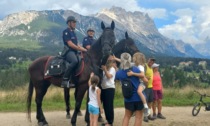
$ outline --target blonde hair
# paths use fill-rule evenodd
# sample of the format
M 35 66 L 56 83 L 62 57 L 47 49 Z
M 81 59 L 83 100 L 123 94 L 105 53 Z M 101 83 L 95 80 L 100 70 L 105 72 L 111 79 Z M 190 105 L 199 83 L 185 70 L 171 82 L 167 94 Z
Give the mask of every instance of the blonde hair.
M 99 77 L 97 75 L 93 75 L 95 76 L 91 77 L 91 80 L 92 90 L 95 91 L 95 87 L 98 85 L 99 81 Z
M 120 67 L 125 70 L 125 69 L 129 69 L 131 66 L 131 55 L 128 53 L 122 53 L 121 56 L 121 60 Z
M 146 61 L 145 55 L 142 53 L 138 52 L 134 54 L 133 57 L 133 61 L 136 66 L 142 65 L 143 67 L 145 65 Z

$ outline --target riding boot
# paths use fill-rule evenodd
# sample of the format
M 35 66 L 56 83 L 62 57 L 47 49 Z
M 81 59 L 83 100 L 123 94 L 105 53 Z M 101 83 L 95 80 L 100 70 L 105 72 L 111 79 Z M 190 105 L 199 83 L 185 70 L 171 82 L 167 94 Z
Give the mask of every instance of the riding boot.
M 61 85 L 62 88 L 69 88 L 69 79 L 67 78 L 63 78 Z
M 68 69 L 66 69 L 64 74 L 63 77 L 61 85 L 62 88 L 69 88 L 69 80 L 71 72 L 71 68 L 68 63 L 67 65 L 66 63 L 66 68 Z
M 71 78 L 71 74 L 72 68 L 68 65 L 70 64 L 66 64 L 67 69 L 66 70 L 63 76 L 63 79 L 61 85 L 62 88 L 66 88 L 75 87 L 75 85 L 71 83 L 72 84 L 69 83 L 70 79 L 68 78 Z

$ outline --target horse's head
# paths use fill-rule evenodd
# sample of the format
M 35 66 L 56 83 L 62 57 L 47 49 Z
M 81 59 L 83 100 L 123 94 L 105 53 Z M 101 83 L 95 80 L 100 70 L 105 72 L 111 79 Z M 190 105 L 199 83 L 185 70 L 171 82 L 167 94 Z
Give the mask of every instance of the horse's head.
M 111 26 L 112 27 L 105 27 L 104 23 L 102 21 L 101 23 L 101 27 L 103 30 L 103 32 L 100 38 L 101 41 L 99 42 L 101 42 L 103 57 L 105 57 L 111 54 L 112 54 L 112 49 L 115 44 L 115 40 L 116 40 L 114 32 L 115 25 L 114 21 L 112 21 Z
M 116 57 L 120 57 L 121 54 L 125 52 L 129 53 L 131 56 L 135 53 L 140 51 L 139 50 L 136 45 L 133 39 L 129 37 L 127 32 L 125 32 L 125 39 L 120 40 L 120 42 L 119 42 L 114 46 L 113 51 L 113 52 Z

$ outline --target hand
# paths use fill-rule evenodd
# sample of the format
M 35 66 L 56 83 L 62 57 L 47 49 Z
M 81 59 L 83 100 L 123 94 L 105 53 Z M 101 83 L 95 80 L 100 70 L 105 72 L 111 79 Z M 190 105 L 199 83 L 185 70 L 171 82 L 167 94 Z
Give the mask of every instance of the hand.
M 149 81 L 151 77 L 150 76 L 146 76 L 146 77 Z
M 86 52 L 87 52 L 87 49 L 86 49 L 82 47 L 81 50 L 81 51 Z
M 93 77 L 94 75 L 93 71 L 92 73 L 91 71 L 90 77 Z
M 79 49 L 79 51 L 87 52 L 86 51 L 88 50 L 82 47 L 83 46 L 78 45 Z
M 127 76 L 132 76 L 133 75 L 133 71 L 129 71 L 128 73 L 127 71 Z
M 102 65 L 101 68 L 104 72 L 106 70 L 106 66 L 104 65 Z

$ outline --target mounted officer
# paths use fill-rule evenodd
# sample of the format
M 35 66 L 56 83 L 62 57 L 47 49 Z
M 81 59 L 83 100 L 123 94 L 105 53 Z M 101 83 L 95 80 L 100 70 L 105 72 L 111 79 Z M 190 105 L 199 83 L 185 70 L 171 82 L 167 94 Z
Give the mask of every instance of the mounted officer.
M 75 31 L 76 25 L 76 20 L 74 16 L 69 16 L 66 22 L 68 26 L 63 32 L 63 37 L 64 49 L 62 53 L 68 63 L 67 63 L 65 72 L 63 76 L 63 81 L 62 79 L 61 87 L 65 87 L 69 88 L 71 86 L 75 86 L 72 84 L 73 85 L 69 85 L 69 81 L 73 68 L 75 68 L 78 63 L 78 60 L 77 55 L 78 51 L 82 51 L 86 52 L 87 50 L 78 44 L 77 38 L 74 29 Z
M 95 39 L 93 38 L 95 31 L 91 28 L 90 27 L 87 31 L 87 35 L 88 36 L 84 37 L 83 42 L 83 47 L 87 49 L 88 50 L 89 50 L 91 46 L 95 41 Z

